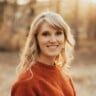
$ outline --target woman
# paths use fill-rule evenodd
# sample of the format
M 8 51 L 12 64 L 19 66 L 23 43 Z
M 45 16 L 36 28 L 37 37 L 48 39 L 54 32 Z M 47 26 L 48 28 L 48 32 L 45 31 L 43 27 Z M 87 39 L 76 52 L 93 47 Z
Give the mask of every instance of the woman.
M 69 64 L 73 57 L 74 40 L 70 31 L 70 29 L 63 19 L 59 14 L 52 12 L 44 12 L 35 18 L 35 19 L 32 23 L 30 31 L 26 42 L 25 47 L 21 56 L 21 60 L 19 65 L 18 68 L 19 75 L 18 78 L 15 83 L 12 87 L 11 94 L 11 96 L 76 96 L 72 81 L 66 70 Z

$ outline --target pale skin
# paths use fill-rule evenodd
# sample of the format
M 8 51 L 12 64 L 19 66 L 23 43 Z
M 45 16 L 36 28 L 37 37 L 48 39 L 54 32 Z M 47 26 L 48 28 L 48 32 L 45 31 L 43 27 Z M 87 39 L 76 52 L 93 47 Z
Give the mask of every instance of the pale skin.
M 56 57 L 57 56 L 59 55 L 61 51 L 64 46 L 65 39 L 64 36 L 64 32 L 63 31 L 59 31 L 49 26 L 47 22 L 44 22 L 41 26 L 38 33 L 37 37 L 37 41 L 39 45 L 40 49 L 40 53 L 37 59 L 39 61 L 45 64 L 52 65 L 53 65 Z

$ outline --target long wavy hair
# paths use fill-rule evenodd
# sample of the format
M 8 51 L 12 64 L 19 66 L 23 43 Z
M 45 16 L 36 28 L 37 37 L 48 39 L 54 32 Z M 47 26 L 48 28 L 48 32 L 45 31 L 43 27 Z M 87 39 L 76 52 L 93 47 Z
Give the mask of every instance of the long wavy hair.
M 47 22 L 49 25 L 58 30 L 58 29 L 63 31 L 64 33 L 65 38 L 64 47 L 61 52 L 56 58 L 55 63 L 59 65 L 63 68 L 67 68 L 65 67 L 68 66 L 70 62 L 73 58 L 73 51 L 75 42 L 72 34 L 71 33 L 69 26 L 67 24 L 60 15 L 54 12 L 47 11 L 49 12 L 44 12 L 37 16 L 32 22 L 28 36 L 24 47 L 21 55 L 20 62 L 17 68 L 17 72 L 22 72 L 27 70 L 30 69 L 33 64 L 35 64 L 36 59 L 39 53 L 39 50 L 36 39 L 37 32 L 39 32 L 40 24 L 41 26 L 43 22 Z

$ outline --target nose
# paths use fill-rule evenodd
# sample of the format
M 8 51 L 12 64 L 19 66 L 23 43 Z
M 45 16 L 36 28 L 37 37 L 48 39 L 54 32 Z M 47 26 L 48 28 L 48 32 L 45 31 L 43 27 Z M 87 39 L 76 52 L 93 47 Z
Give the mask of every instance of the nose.
M 56 36 L 52 35 L 50 38 L 50 42 L 54 43 L 55 42 L 57 41 Z

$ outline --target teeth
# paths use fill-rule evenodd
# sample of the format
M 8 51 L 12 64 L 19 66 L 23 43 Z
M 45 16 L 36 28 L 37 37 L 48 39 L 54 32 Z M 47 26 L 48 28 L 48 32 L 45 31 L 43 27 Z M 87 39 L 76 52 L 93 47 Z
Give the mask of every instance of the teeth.
M 50 48 L 57 48 L 57 45 L 53 46 L 47 46 Z

